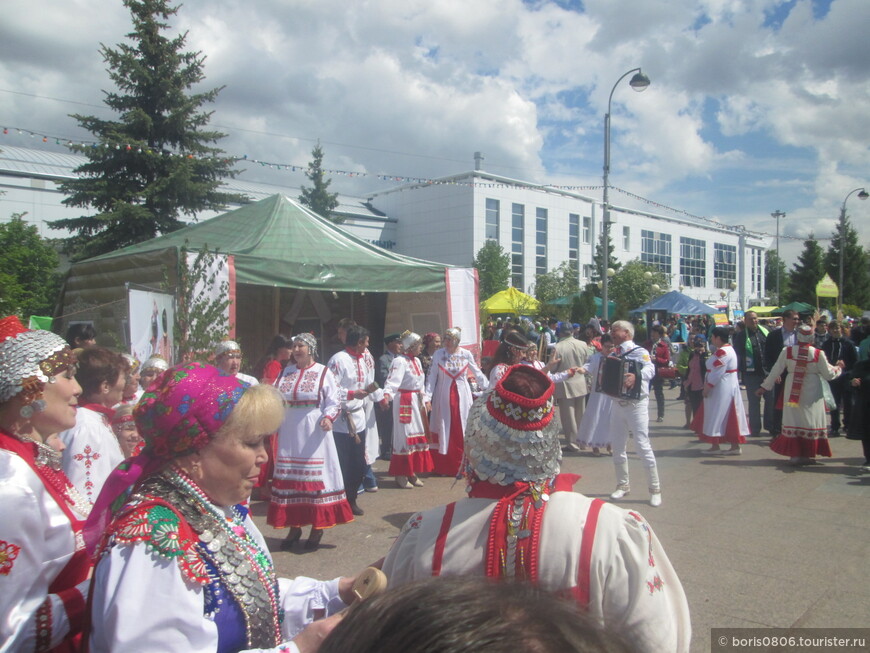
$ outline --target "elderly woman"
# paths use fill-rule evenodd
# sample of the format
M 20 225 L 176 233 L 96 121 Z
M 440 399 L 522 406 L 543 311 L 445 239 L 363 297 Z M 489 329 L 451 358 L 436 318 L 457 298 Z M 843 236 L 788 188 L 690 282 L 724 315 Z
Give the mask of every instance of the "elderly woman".
M 92 505 L 95 501 L 106 479 L 112 471 L 124 458 L 121 448 L 111 428 L 111 419 L 115 413 L 113 407 L 121 401 L 126 384 L 129 365 L 122 355 L 101 347 L 92 347 L 82 351 L 79 356 L 76 378 L 82 388 L 80 406 L 77 412 L 75 426 L 58 434 L 67 447 L 63 453 L 63 467 L 66 474 L 79 491 Z
M 402 489 L 410 489 L 414 486 L 420 487 L 424 485 L 417 474 L 431 471 L 433 467 L 427 436 L 426 413 L 431 407 L 425 388 L 425 378 L 417 356 L 421 347 L 421 337 L 415 333 L 406 330 L 400 335 L 404 353 L 393 359 L 384 389 L 384 403 L 393 402 L 393 449 L 390 461 L 389 473 L 395 476 L 397 486 Z
M 461 330 L 458 326 L 446 330 L 443 340 L 444 347 L 437 350 L 432 358 L 432 365 L 426 381 L 426 392 L 432 399 L 432 409 L 430 421 L 430 440 L 438 449 L 431 453 L 435 474 L 455 477 L 459 471 L 464 449 L 463 441 L 466 421 L 473 399 L 468 377 L 469 373 L 473 374 L 481 391 L 486 389 L 488 380 L 477 365 L 472 354 L 468 350 L 460 348 Z
M 72 651 L 81 632 L 91 564 L 81 541 L 81 530 L 91 506 L 76 490 L 63 472 L 59 453 L 45 443 L 52 435 L 75 425 L 77 397 L 82 391 L 75 377 L 75 358 L 63 338 L 47 331 L 27 331 L 15 316 L 0 320 L 0 643 L 0 649 L 12 651 L 57 650 Z
M 707 454 L 717 454 L 740 455 L 742 450 L 740 445 L 746 441 L 746 436 L 750 433 L 737 376 L 738 368 L 737 356 L 730 342 L 729 328 L 719 326 L 712 330 L 710 342 L 712 346 L 713 353 L 706 361 L 705 383 L 702 391 L 703 401 L 701 409 L 695 414 L 693 425 L 700 441 L 711 444 L 710 448 L 701 452 Z M 726 453 L 720 449 L 720 442 L 728 442 L 730 446 Z
M 126 405 L 133 406 L 138 402 L 144 392 L 140 385 L 140 361 L 130 354 L 126 353 L 122 353 L 123 358 L 126 360 L 129 366 L 129 371 L 126 377 L 126 383 L 122 393 L 122 400 L 112 408 L 116 410 L 122 406 Z
M 234 375 L 242 381 L 250 385 L 257 385 L 259 382 L 255 377 L 240 373 L 242 358 L 242 354 L 240 346 L 237 342 L 230 340 L 226 340 L 219 343 L 215 349 L 215 365 L 222 371 L 227 374 Z
M 147 445 L 142 454 L 114 472 L 86 526 L 85 537 L 89 548 L 100 542 L 92 592 L 90 648 L 94 653 L 109 651 L 155 651 L 236 652 L 250 649 L 284 651 L 296 649 L 286 641 L 292 638 L 304 652 L 314 633 L 304 627 L 320 614 L 332 611 L 351 601 L 351 578 L 322 582 L 306 578 L 278 579 L 265 542 L 245 506 L 260 468 L 266 462 L 265 436 L 275 431 L 285 416 L 281 395 L 269 385 L 249 386 L 211 366 L 193 363 L 172 368 L 159 379 L 136 408 L 135 418 Z M 126 503 L 113 512 L 127 490 Z M 329 624 L 319 623 L 312 628 L 324 630 Z
M 764 391 L 772 390 L 783 370 L 788 370 L 782 395 L 783 406 L 782 429 L 769 446 L 776 453 L 789 457 L 789 463 L 793 465 L 812 464 L 817 455 L 831 457 L 832 453 L 827 437 L 827 417 L 823 384 L 840 376 L 844 365 L 842 361 L 836 366 L 829 365 L 825 353 L 811 345 L 814 341 L 814 329 L 808 325 L 802 325 L 797 328 L 797 344 L 783 348 L 766 379 L 762 383 L 756 394 L 762 396 Z
M 332 429 L 339 412 L 338 386 L 332 372 L 325 366 L 316 362 L 317 342 L 313 335 L 306 333 L 293 337 L 292 363 L 285 368 L 276 384 L 285 401 L 286 411 L 278 435 L 277 453 L 267 523 L 276 528 L 292 527 L 280 547 L 288 551 L 301 537 L 303 526 L 311 525 L 310 534 L 305 549 L 317 549 L 324 529 L 354 520 L 347 498 Z

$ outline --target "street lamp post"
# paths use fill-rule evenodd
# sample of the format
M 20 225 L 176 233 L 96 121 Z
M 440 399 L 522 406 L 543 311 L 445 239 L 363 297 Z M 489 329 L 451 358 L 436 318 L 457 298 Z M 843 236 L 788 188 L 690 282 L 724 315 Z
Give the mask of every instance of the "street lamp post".
M 841 206 L 839 226 L 840 226 L 839 247 L 839 277 L 838 300 L 838 312 L 842 313 L 843 298 L 844 270 L 845 230 L 846 210 L 846 203 L 851 194 L 858 193 L 858 199 L 865 200 L 870 197 L 865 188 L 861 187 L 852 190 L 845 197 Z
M 780 219 L 785 217 L 786 213 L 777 210 L 770 215 L 776 219 L 776 253 L 777 257 L 776 266 L 776 287 L 777 303 L 781 305 L 780 284 L 780 252 L 779 245 L 780 223 Z
M 601 237 L 601 254 L 603 258 L 601 263 L 602 279 L 602 313 L 604 320 L 608 320 L 609 315 L 608 306 L 608 279 L 605 273 L 609 263 L 609 255 L 608 251 L 610 224 L 609 195 L 610 147 L 611 104 L 613 95 L 620 82 L 630 74 L 635 73 L 628 84 L 637 92 L 643 92 L 650 84 L 649 78 L 643 74 L 640 67 L 629 70 L 623 74 L 614 85 L 609 96 L 604 128 L 604 156 L 603 179 L 603 223 Z

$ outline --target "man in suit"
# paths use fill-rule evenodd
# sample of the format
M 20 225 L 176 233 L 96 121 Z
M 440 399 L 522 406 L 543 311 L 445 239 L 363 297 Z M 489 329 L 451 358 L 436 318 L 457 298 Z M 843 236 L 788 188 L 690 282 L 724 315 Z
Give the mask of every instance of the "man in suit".
M 797 344 L 796 330 L 800 323 L 799 317 L 796 311 L 789 309 L 782 313 L 782 326 L 770 332 L 764 346 L 764 367 L 770 370 L 774 365 L 783 348 Z M 781 380 L 774 388 L 774 407 L 771 420 L 771 434 L 775 437 L 780 434 L 782 426 L 782 410 L 779 406 L 784 386 L 784 380 L 787 373 L 783 372 Z
M 857 349 L 850 339 L 843 337 L 841 324 L 833 319 L 828 325 L 828 332 L 829 338 L 821 345 L 821 349 L 832 366 L 841 361 L 844 363 L 844 374 L 829 382 L 836 407 L 830 411 L 831 419 L 831 426 L 829 437 L 836 437 L 840 436 L 841 418 L 841 405 L 842 407 L 842 427 L 848 433 L 851 416 L 852 398 L 850 382 L 851 378 L 851 371 L 857 361 L 858 356 Z
M 741 380 L 746 389 L 751 436 L 760 436 L 762 427 L 770 432 L 772 428 L 771 422 L 773 409 L 772 392 L 765 392 L 763 412 L 761 408 L 762 397 L 755 394 L 770 369 L 765 364 L 764 352 L 768 335 L 767 329 L 759 324 L 757 314 L 753 311 L 746 311 L 744 318 L 745 329 L 733 337 L 733 346 L 738 358 L 738 366 Z
M 584 412 L 586 396 L 589 392 L 585 372 L 585 368 L 563 382 L 555 385 L 554 397 L 556 398 L 563 430 L 567 443 L 565 449 L 575 451 L 579 448 L 574 442 L 578 433 L 578 428 Z M 559 330 L 559 339 L 554 348 L 554 356 L 559 360 L 553 372 L 567 371 L 572 368 L 584 368 L 591 352 L 589 346 L 584 342 L 573 337 L 573 327 L 566 322 Z

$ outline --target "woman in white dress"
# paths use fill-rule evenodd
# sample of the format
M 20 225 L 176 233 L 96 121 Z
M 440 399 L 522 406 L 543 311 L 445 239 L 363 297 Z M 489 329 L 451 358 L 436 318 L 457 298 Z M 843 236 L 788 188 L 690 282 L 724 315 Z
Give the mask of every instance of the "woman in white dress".
M 0 319 L 0 650 L 76 652 L 84 621 L 83 608 L 87 599 L 91 563 L 81 539 L 81 531 L 91 506 L 74 488 L 61 468 L 60 454 L 47 443 L 54 434 L 75 424 L 77 398 L 82 391 L 75 378 L 75 356 L 61 337 L 48 331 L 25 329 L 16 316 Z
M 212 366 L 192 363 L 170 369 L 146 392 L 134 414 L 146 444 L 143 454 L 126 462 L 111 475 L 84 529 L 88 549 L 99 548 L 92 586 L 90 649 L 92 653 L 119 651 L 183 651 L 192 653 L 287 652 L 316 650 L 316 644 L 334 624 L 336 619 L 313 620 L 341 609 L 353 601 L 352 578 L 341 578 L 326 582 L 299 577 L 294 580 L 278 578 L 268 546 L 250 516 L 247 504 L 260 468 L 267 460 L 265 437 L 276 430 L 285 414 L 281 396 L 271 385 L 250 386 Z
M 610 432 L 610 423 L 613 397 L 596 390 L 596 381 L 601 363 L 613 350 L 613 343 L 609 334 L 604 334 L 600 338 L 601 351 L 592 355 L 587 364 L 587 375 L 590 380 L 588 384 L 590 390 L 586 407 L 578 429 L 577 444 L 582 447 L 591 446 L 593 455 L 599 456 L 601 447 L 606 447 L 607 451 L 611 453 Z
M 339 411 L 338 387 L 334 375 L 326 366 L 315 362 L 316 341 L 313 335 L 305 333 L 293 337 L 292 363 L 286 367 L 275 384 L 285 399 L 286 413 L 278 434 L 277 453 L 267 523 L 276 528 L 292 527 L 281 546 L 286 551 L 301 538 L 302 526 L 311 525 L 311 531 L 305 547 L 312 550 L 318 547 L 324 529 L 353 520 L 351 508 L 347 500 L 332 428 Z
M 388 472 L 395 477 L 397 486 L 402 489 L 424 486 L 417 474 L 432 471 L 433 465 L 427 437 L 426 412 L 432 408 L 425 387 L 425 380 L 421 365 L 417 357 L 421 348 L 421 337 L 415 333 L 406 330 L 400 335 L 404 353 L 393 358 L 384 388 L 384 403 L 393 403 L 393 448 Z
M 467 416 L 473 400 L 472 391 L 468 378 L 469 373 L 473 374 L 480 390 L 485 390 L 489 381 L 477 365 L 471 352 L 460 347 L 461 330 L 458 326 L 446 330 L 443 340 L 444 347 L 435 351 L 426 381 L 426 392 L 431 396 L 432 408 L 430 420 L 430 440 L 437 449 L 431 452 L 435 475 L 455 477 L 459 471 L 464 451 L 464 434 Z
M 840 376 L 844 364 L 841 360 L 836 367 L 829 364 L 824 352 L 812 346 L 814 339 L 813 328 L 803 324 L 797 330 L 797 344 L 783 349 L 757 394 L 761 395 L 764 390 L 771 390 L 784 370 L 788 370 L 782 395 L 783 407 L 782 431 L 769 445 L 775 453 L 789 457 L 789 463 L 795 465 L 811 464 L 817 456 L 831 457 L 832 453 L 827 436 L 827 416 L 823 384 Z
M 694 416 L 693 426 L 700 441 L 712 444 L 703 454 L 721 454 L 720 442 L 728 442 L 730 446 L 726 453 L 730 455 L 738 455 L 742 453 L 741 445 L 750 433 L 738 380 L 738 361 L 736 353 L 730 343 L 730 330 L 726 327 L 716 327 L 711 331 L 710 341 L 713 354 L 707 359 L 702 408 Z

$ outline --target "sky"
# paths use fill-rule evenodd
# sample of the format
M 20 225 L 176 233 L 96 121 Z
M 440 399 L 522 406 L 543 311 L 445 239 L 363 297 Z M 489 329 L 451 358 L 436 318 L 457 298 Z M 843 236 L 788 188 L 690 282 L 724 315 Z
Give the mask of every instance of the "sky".
M 313 146 L 320 141 L 334 191 L 360 196 L 397 185 L 396 179 L 430 179 L 472 170 L 475 150 L 484 153 L 483 170 L 515 179 L 580 189 L 586 196 L 601 197 L 604 119 L 612 90 L 611 203 L 668 215 L 690 215 L 775 235 L 777 209 L 787 215 L 780 221 L 782 257 L 790 264 L 812 232 L 826 249 L 847 193 L 870 183 L 870 37 L 870 2 L 862 0 L 260 0 L 188 0 L 171 20 L 171 33 L 187 31 L 187 48 L 205 55 L 203 90 L 222 86 L 210 124 L 228 135 L 219 145 L 232 156 L 247 156 L 241 179 L 294 187 L 308 183 L 301 171 L 283 166 L 308 164 Z M 132 23 L 122 0 L 5 0 L 0 30 L 0 128 L 0 144 L 55 149 L 54 139 L 88 139 L 69 113 L 114 117 L 101 100 L 113 88 L 98 48 L 124 42 Z M 870 247 L 870 203 L 854 195 L 847 202 L 847 211 L 865 247 Z M 621 75 L 640 66 L 652 84 L 637 94 Z

